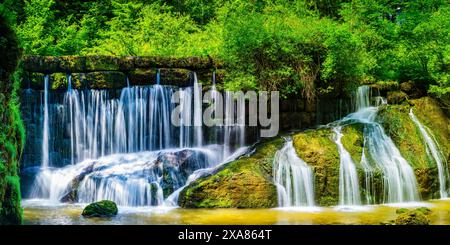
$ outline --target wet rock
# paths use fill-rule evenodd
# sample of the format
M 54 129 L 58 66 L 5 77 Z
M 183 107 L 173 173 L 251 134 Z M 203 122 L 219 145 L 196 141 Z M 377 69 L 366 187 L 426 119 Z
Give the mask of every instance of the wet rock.
M 157 69 L 136 69 L 138 70 L 131 71 L 128 73 L 128 77 L 130 84 L 130 86 L 140 86 L 154 84 L 156 83 Z
M 418 210 L 414 210 L 412 211 L 408 211 L 400 214 L 394 221 L 395 225 L 429 225 L 430 221 L 426 215 L 422 212 Z
M 339 156 L 337 146 L 331 139 L 333 132 L 329 129 L 320 129 L 318 130 L 310 130 L 297 134 L 293 136 L 293 143 L 297 153 L 305 162 L 313 168 L 315 179 L 315 186 L 316 200 L 319 205 L 324 206 L 336 205 L 338 203 L 339 191 Z
M 86 218 L 97 217 L 112 217 L 116 215 L 117 215 L 118 211 L 117 204 L 112 201 L 106 200 L 101 201 L 92 203 L 85 207 L 82 213 L 82 216 Z
M 87 85 L 88 88 L 93 89 L 114 89 L 126 87 L 126 76 L 124 73 L 115 71 L 103 71 L 99 72 L 93 72 L 87 73 L 85 77 Z
M 195 170 L 207 167 L 207 161 L 204 155 L 198 152 L 187 150 L 188 149 L 174 152 L 163 152 L 159 154 L 154 165 L 162 170 L 162 176 L 161 187 L 163 190 L 164 197 L 168 196 L 174 191 L 179 188 L 183 186 L 187 179 Z
M 94 164 L 91 164 L 91 165 L 85 168 L 80 175 L 77 176 L 72 180 L 67 192 L 63 196 L 60 200 L 60 202 L 69 203 L 73 203 L 77 202 L 78 198 L 78 189 L 79 185 L 81 182 L 85 177 L 87 175 L 93 172 L 93 170 Z
M 284 139 L 278 138 L 266 142 L 262 142 L 257 146 L 254 154 L 229 163 L 216 171 L 195 181 L 181 191 L 179 198 L 179 206 L 187 208 L 228 208 L 232 207 L 239 208 L 269 208 L 277 206 L 277 195 L 276 188 L 272 181 L 272 163 L 276 151 L 281 148 L 284 143 Z
M 410 101 L 413 107 L 406 104 L 398 105 L 390 105 L 382 107 L 378 112 L 377 119 L 382 125 L 386 132 L 391 138 L 400 151 L 401 154 L 413 168 L 416 176 L 420 193 L 423 199 L 440 198 L 439 187 L 438 172 L 436 164 L 427 157 L 427 149 L 424 143 L 421 135 L 416 126 L 409 116 L 410 109 L 412 108 L 414 113 L 421 123 L 430 129 L 437 141 L 444 155 L 448 155 L 450 147 L 448 139 L 450 136 L 449 121 L 441 107 L 437 101 L 428 97 L 423 97 L 420 99 L 415 99 Z
M 162 68 L 160 69 L 161 79 L 161 85 L 174 85 L 180 87 L 185 87 L 193 85 L 192 72 L 186 69 L 178 69 L 172 68 L 168 69 L 166 68 Z

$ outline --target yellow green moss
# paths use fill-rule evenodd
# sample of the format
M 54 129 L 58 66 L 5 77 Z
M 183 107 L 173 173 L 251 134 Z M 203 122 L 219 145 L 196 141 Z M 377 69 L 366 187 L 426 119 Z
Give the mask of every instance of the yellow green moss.
M 276 188 L 272 182 L 272 166 L 273 158 L 277 150 L 281 148 L 284 143 L 284 139 L 279 138 L 261 143 L 256 147 L 255 153 L 250 156 L 242 158 L 227 164 L 215 173 L 193 182 L 180 193 L 179 202 L 179 206 L 187 208 L 227 208 L 231 207 L 242 208 L 268 208 L 277 206 L 277 199 Z
M 399 149 L 403 157 L 410 163 L 414 170 L 419 186 L 419 190 L 423 199 L 438 198 L 439 194 L 438 191 L 439 187 L 437 167 L 433 159 L 427 154 L 427 150 L 419 129 L 411 119 L 409 113 L 411 106 L 405 105 L 391 105 L 383 107 L 379 112 L 378 119 L 382 124 L 388 134 Z M 445 114 L 436 101 L 428 97 L 423 98 L 410 101 L 413 106 L 413 112 L 422 123 L 430 129 L 440 145 L 444 155 L 448 155 L 449 143 L 448 139 L 449 135 L 448 125 L 449 121 Z
M 315 190 L 317 203 L 322 206 L 336 205 L 338 203 L 339 191 L 339 153 L 336 145 L 331 139 L 333 132 L 329 129 L 320 129 L 316 130 L 310 130 L 294 135 L 293 139 L 293 143 L 297 153 L 301 158 L 313 168 L 315 177 Z
M 362 152 L 364 145 L 364 134 L 363 136 L 364 125 L 359 123 L 355 123 L 357 124 L 352 124 L 345 126 L 342 130 L 343 138 L 342 136 L 341 141 L 344 147 L 350 154 L 353 160 L 356 165 L 360 165 L 359 164 L 361 160 Z

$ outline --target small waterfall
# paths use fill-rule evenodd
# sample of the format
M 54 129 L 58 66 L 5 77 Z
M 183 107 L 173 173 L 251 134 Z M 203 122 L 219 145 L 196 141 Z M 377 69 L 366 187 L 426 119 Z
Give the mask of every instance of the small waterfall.
M 274 182 L 277 187 L 278 201 L 279 207 L 291 207 L 314 206 L 314 181 L 312 169 L 300 158 L 297 155 L 293 146 L 292 140 L 288 140 L 285 144 L 282 149 L 276 152 L 273 164 Z
M 335 135 L 334 141 L 338 147 L 339 154 L 340 158 L 339 181 L 339 205 L 344 206 L 350 206 L 361 205 L 358 176 L 355 165 L 349 153 L 342 144 L 341 139 L 343 135 L 341 132 L 342 128 L 341 125 L 333 128 Z
M 43 123 L 42 144 L 42 162 L 41 164 L 42 168 L 46 168 L 50 165 L 49 162 L 49 102 L 48 104 L 49 96 L 49 75 L 45 75 L 44 80 L 44 118 Z
M 439 145 L 431 131 L 423 125 L 420 122 L 413 112 L 413 110 L 411 107 L 409 114 L 410 117 L 419 129 L 426 146 L 427 153 L 435 162 L 437 166 L 438 170 L 438 175 L 440 188 L 439 189 L 441 198 L 448 198 L 448 183 L 449 173 L 448 168 L 447 161 L 445 157 L 439 147 Z
M 191 132 L 192 118 L 192 110 L 193 112 L 192 103 L 192 99 L 193 101 L 192 94 L 192 89 L 193 88 L 190 87 L 186 88 L 180 88 L 180 105 L 181 109 L 180 132 L 180 140 L 179 138 L 180 143 L 179 148 L 185 147 L 189 147 L 191 142 L 191 138 L 192 130 Z
M 358 88 L 357 97 L 357 111 L 347 116 L 338 122 L 341 126 L 357 122 L 364 124 L 364 148 L 368 150 L 363 152 L 369 154 L 373 160 L 376 168 L 380 170 L 383 176 L 384 184 L 383 182 L 384 189 L 383 202 L 388 203 L 395 203 L 419 201 L 420 199 L 415 176 L 412 168 L 402 156 L 390 137 L 386 135 L 382 126 L 375 121 L 378 110 L 378 107 L 370 106 L 370 98 L 368 94 L 370 90 L 367 86 L 362 86 Z M 362 164 L 365 171 L 372 168 L 364 155 L 364 163 Z M 377 104 L 385 104 L 384 100 L 377 98 Z M 372 184 L 367 183 L 366 186 L 372 186 Z
M 203 138 L 202 121 L 203 123 L 202 116 L 202 87 L 198 82 L 196 73 L 195 72 L 193 73 L 194 79 L 194 87 L 193 85 L 194 93 L 194 117 L 195 143 L 197 147 L 201 147 L 203 144 Z
M 365 198 L 366 204 L 375 204 L 375 199 L 376 195 L 374 183 L 374 172 L 375 170 L 371 165 L 368 160 L 365 152 L 366 144 L 365 139 L 361 157 L 360 163 L 363 168 L 364 172 L 364 180 Z
M 110 155 L 94 160 L 86 160 L 76 164 L 57 169 L 43 171 L 38 174 L 31 193 L 31 198 L 47 198 L 52 201 L 57 202 L 65 200 L 69 197 L 76 199 L 68 201 L 76 201 L 84 203 L 102 200 L 114 200 L 118 205 L 129 206 L 156 206 L 164 204 L 165 189 L 177 190 L 185 185 L 190 175 L 200 169 L 207 169 L 218 164 L 221 160 L 217 156 L 217 148 L 212 146 L 200 149 L 196 148 L 188 148 L 176 150 L 169 150 Z

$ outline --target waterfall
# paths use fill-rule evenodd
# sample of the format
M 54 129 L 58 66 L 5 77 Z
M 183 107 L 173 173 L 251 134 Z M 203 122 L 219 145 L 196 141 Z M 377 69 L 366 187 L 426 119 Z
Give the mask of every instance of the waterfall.
M 56 202 L 89 202 L 107 199 L 115 201 L 118 205 L 129 206 L 144 206 L 177 205 L 178 195 L 190 182 L 213 171 L 219 166 L 243 154 L 245 149 L 244 130 L 236 130 L 240 125 L 233 123 L 230 127 L 230 137 L 236 136 L 237 142 L 226 141 L 233 146 L 223 144 L 222 138 L 205 137 L 209 140 L 204 142 L 204 134 L 202 127 L 202 88 L 193 72 L 193 85 L 185 88 L 160 85 L 160 72 L 158 71 L 155 84 L 151 86 L 130 86 L 128 78 L 126 87 L 120 90 L 112 90 L 76 89 L 72 88 L 72 76 L 68 74 L 68 88 L 60 97 L 58 91 L 53 92 L 55 97 L 50 105 L 47 101 L 42 106 L 45 111 L 41 115 L 46 124 L 52 123 L 52 134 L 47 134 L 47 142 L 55 142 L 54 161 L 59 165 L 37 172 L 28 194 L 28 198 L 43 198 Z M 181 118 L 180 128 L 171 124 L 171 113 L 176 106 L 171 99 L 177 89 L 181 92 L 180 98 Z M 241 116 L 233 114 L 242 114 L 242 110 L 235 110 L 233 104 L 229 116 L 233 118 Z M 224 135 L 225 128 L 221 126 L 215 128 L 220 135 Z M 49 106 L 57 108 L 56 113 L 47 110 Z M 45 98 L 51 92 L 46 85 Z M 228 153 L 224 156 L 225 147 Z
M 437 166 L 438 170 L 439 186 L 440 186 L 439 190 L 441 198 L 448 198 L 448 183 L 449 173 L 448 168 L 447 161 L 444 155 L 440 149 L 439 145 L 431 131 L 428 128 L 421 124 L 417 117 L 413 114 L 413 110 L 411 107 L 409 114 L 410 117 L 414 123 L 415 123 L 419 130 L 425 143 L 427 155 L 431 157 L 435 162 Z
M 191 146 L 190 145 L 191 140 L 192 110 L 192 89 L 193 88 L 190 87 L 186 88 L 180 88 L 180 105 L 181 109 L 180 132 L 180 137 L 179 142 L 180 140 L 179 148 Z
M 378 109 L 378 106 L 370 106 L 369 94 L 368 86 L 362 86 L 358 88 L 356 103 L 357 111 L 350 114 L 338 122 L 341 126 L 356 122 L 364 124 L 364 148 L 367 149 L 367 153 L 374 162 L 374 167 L 380 170 L 383 176 L 383 184 L 384 192 L 382 201 L 386 203 L 392 203 L 411 202 L 420 200 L 417 185 L 417 181 L 412 168 L 402 156 L 390 137 L 386 135 L 383 128 L 379 123 L 375 121 Z M 365 165 L 368 167 L 369 163 L 365 157 Z M 385 103 L 384 100 L 378 99 L 378 103 Z M 340 151 L 341 157 L 345 157 L 346 154 Z M 363 170 L 367 171 L 367 167 Z
M 49 108 L 48 104 L 49 90 L 49 75 L 45 75 L 44 80 L 44 118 L 43 123 L 42 144 L 42 162 L 41 164 L 42 168 L 47 168 L 49 165 Z
M 355 164 L 354 163 L 349 152 L 345 149 L 341 141 L 343 134 L 341 133 L 342 127 L 338 126 L 333 128 L 335 135 L 334 139 L 337 146 L 340 158 L 339 179 L 339 204 L 342 206 L 348 206 L 361 205 L 358 177 Z
M 174 130 L 170 123 L 170 112 L 173 107 L 170 101 L 173 90 L 159 85 L 155 85 L 151 87 L 129 87 L 122 89 L 119 99 L 110 99 L 111 95 L 108 90 L 88 90 L 84 91 L 68 90 L 65 95 L 64 104 L 67 121 L 62 122 L 69 127 L 71 143 L 71 162 L 75 163 L 89 158 L 93 159 L 110 154 L 121 153 L 128 153 L 147 150 L 165 149 L 172 146 L 172 134 Z
M 195 143 L 197 147 L 198 147 L 202 146 L 203 142 L 202 119 L 202 88 L 200 84 L 198 82 L 196 73 L 195 72 L 193 73 L 194 79 L 194 87 L 193 85 L 194 93 L 194 121 L 195 139 Z
M 274 182 L 277 188 L 278 202 L 279 207 L 291 207 L 314 206 L 314 183 L 312 170 L 302 159 L 298 157 L 293 146 L 292 140 L 288 140 L 285 144 L 282 149 L 277 151 L 274 158 L 273 164 Z
M 176 190 L 185 185 L 189 175 L 199 169 L 209 168 L 218 164 L 220 160 L 217 156 L 217 150 L 212 146 L 200 149 L 190 148 L 175 150 L 152 151 L 124 154 L 114 154 L 93 160 L 89 159 L 76 164 L 53 170 L 40 172 L 37 176 L 35 183 L 32 187 L 31 197 L 47 198 L 52 201 L 57 202 L 64 200 L 69 201 L 76 201 L 84 203 L 102 200 L 111 200 L 122 206 L 155 206 L 162 205 L 164 201 L 164 189 Z M 66 200 L 75 196 L 77 200 Z

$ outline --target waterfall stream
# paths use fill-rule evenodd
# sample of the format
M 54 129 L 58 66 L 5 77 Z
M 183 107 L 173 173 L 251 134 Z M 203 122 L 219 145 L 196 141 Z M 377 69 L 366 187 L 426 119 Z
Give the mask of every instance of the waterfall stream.
M 334 139 L 337 146 L 340 158 L 339 179 L 339 206 L 350 206 L 361 205 L 361 201 L 359 187 L 359 182 L 355 164 L 354 163 L 349 152 L 345 149 L 341 141 L 343 134 L 341 133 L 342 127 L 338 126 L 333 128 L 335 135 Z
M 202 121 L 202 88 L 193 72 L 193 86 L 182 88 L 160 85 L 160 72 L 158 71 L 155 84 L 151 86 L 130 86 L 127 78 L 127 87 L 120 90 L 88 90 L 72 89 L 72 75 L 67 75 L 68 87 L 61 101 L 52 101 L 52 107 L 58 109 L 49 111 L 49 76 L 45 76 L 45 84 L 43 112 L 44 124 L 41 168 L 36 174 L 28 198 L 48 199 L 53 202 L 91 202 L 106 199 L 111 200 L 122 206 L 176 206 L 179 192 L 191 182 L 205 174 L 215 171 L 215 167 L 237 158 L 245 152 L 245 136 L 238 135 L 245 133 L 245 127 L 234 123 L 224 127 L 219 125 L 215 130 L 221 137 L 211 137 L 204 135 Z M 172 97 L 176 90 L 180 90 L 180 128 L 171 124 L 171 113 L 175 107 Z M 49 152 L 55 152 L 59 162 L 66 163 L 48 168 Z M 234 108 L 230 110 L 226 106 L 234 106 L 236 100 L 231 98 L 230 105 L 225 105 L 224 110 L 229 112 L 230 118 L 236 118 L 240 112 Z M 235 142 L 227 140 L 231 131 L 239 140 Z M 52 134 L 48 130 L 50 123 L 57 126 Z M 48 142 L 56 140 L 62 143 L 49 147 Z
M 448 168 L 447 161 L 445 157 L 439 147 L 439 145 L 431 131 L 422 124 L 420 122 L 413 112 L 413 110 L 411 107 L 409 114 L 410 117 L 415 124 L 418 128 L 424 141 L 426 147 L 427 155 L 433 159 L 436 164 L 438 169 L 439 188 L 440 198 L 448 198 L 448 183 L 449 173 Z
M 315 199 L 314 190 L 314 179 L 312 169 L 302 159 L 298 157 L 293 146 L 292 140 L 288 140 L 285 144 L 282 149 L 278 150 L 274 158 L 273 166 L 274 182 L 277 187 L 278 203 L 278 207 L 302 207 L 306 206 L 311 207 L 315 204 L 314 197 Z
M 420 201 L 417 182 L 413 169 L 405 159 L 401 156 L 400 152 L 391 139 L 384 131 L 383 127 L 376 121 L 376 117 L 379 104 L 376 106 L 370 106 L 370 90 L 368 86 L 362 86 L 358 88 L 356 102 L 357 111 L 348 115 L 337 123 L 341 126 L 353 123 L 362 123 L 364 126 L 364 153 L 369 155 L 373 162 L 368 161 L 365 155 L 361 164 L 366 174 L 365 176 L 370 178 L 373 170 L 376 169 L 380 171 L 383 177 L 383 196 L 381 202 L 386 203 L 398 203 Z M 347 153 L 340 151 L 341 163 L 343 159 L 347 159 Z M 386 103 L 383 100 L 377 99 L 377 103 Z M 345 190 L 344 186 L 344 192 L 356 193 L 349 190 Z M 366 182 L 366 186 L 371 187 L 372 184 Z M 344 196 L 340 192 L 340 197 Z
M 49 108 L 48 104 L 49 90 L 49 75 L 44 76 L 44 118 L 43 123 L 42 144 L 42 168 L 47 168 L 49 165 Z

